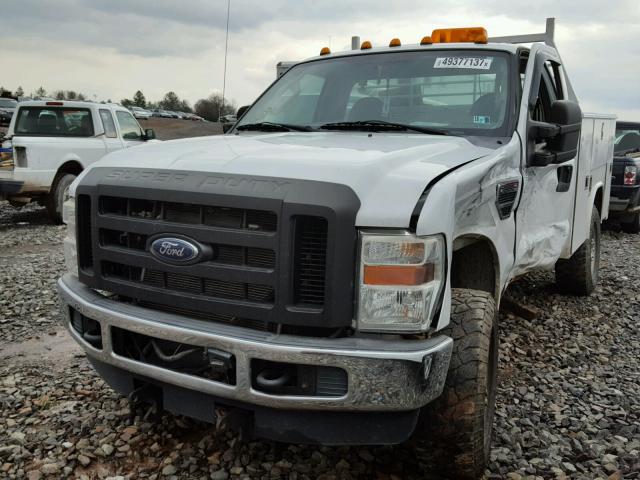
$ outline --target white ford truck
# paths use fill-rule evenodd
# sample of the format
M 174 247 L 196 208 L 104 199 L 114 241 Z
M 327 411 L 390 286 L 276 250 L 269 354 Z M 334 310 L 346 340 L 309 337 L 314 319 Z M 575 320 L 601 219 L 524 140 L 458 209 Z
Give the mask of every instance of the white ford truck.
M 14 206 L 20 206 L 36 199 L 46 206 L 53 221 L 57 223 L 61 222 L 62 205 L 66 199 L 69 186 L 86 167 L 109 153 L 126 147 L 138 145 L 156 137 L 152 129 L 143 130 L 129 111 L 119 105 L 72 101 L 28 101 L 19 103 L 13 116 L 0 152 L 0 199 L 8 199 Z
M 283 441 L 331 444 L 392 444 L 413 438 L 451 478 L 476 478 L 483 473 L 489 453 L 495 399 L 499 336 L 497 313 L 503 291 L 513 279 L 536 268 L 555 269 L 558 289 L 571 294 L 589 295 L 598 281 L 601 220 L 607 216 L 615 122 L 612 116 L 582 114 L 551 33 L 490 39 L 483 28 L 436 30 L 417 44 L 404 46 L 395 38 L 388 47 L 372 48 L 367 41 L 356 51 L 329 53 L 292 65 L 242 116 L 227 135 L 177 141 L 112 154 L 85 171 L 72 186 L 73 199 L 65 203 L 67 273 L 58 281 L 68 329 L 105 381 L 131 399 L 154 403 L 161 408 L 209 421 L 225 408 L 255 435 Z

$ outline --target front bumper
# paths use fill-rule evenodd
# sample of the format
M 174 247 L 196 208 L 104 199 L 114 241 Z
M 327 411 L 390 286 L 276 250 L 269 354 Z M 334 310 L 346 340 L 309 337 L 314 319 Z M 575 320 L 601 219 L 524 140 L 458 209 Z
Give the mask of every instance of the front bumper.
M 370 338 L 316 338 L 272 334 L 150 310 L 108 299 L 97 294 L 83 284 L 74 275 L 66 274 L 57 283 L 64 306 L 64 324 L 73 337 L 93 359 L 140 376 L 213 396 L 219 399 L 284 410 L 347 411 L 355 412 L 406 411 L 418 409 L 439 396 L 443 389 L 448 369 L 453 343 L 450 337 L 440 336 L 425 340 L 386 340 Z M 114 354 L 111 338 L 111 326 L 162 339 L 221 350 L 233 354 L 236 360 L 236 385 L 231 385 L 174 371 Z M 268 394 L 252 388 L 250 367 L 252 359 L 276 362 L 339 367 L 347 372 L 348 384 L 347 393 L 341 397 L 292 396 Z M 99 350 L 87 343 L 70 325 L 70 307 L 100 324 L 103 348 Z

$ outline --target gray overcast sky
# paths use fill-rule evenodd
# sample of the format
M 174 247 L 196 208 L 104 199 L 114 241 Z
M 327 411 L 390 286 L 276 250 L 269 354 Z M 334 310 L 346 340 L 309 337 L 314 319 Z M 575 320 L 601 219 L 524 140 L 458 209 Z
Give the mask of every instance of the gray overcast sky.
M 275 78 L 275 65 L 278 61 L 301 59 L 316 55 L 322 46 L 330 46 L 334 51 L 348 48 L 352 34 L 380 45 L 397 36 L 405 43 L 414 43 L 437 27 L 484 26 L 492 36 L 543 31 L 546 16 L 557 17 L 557 42 L 573 84 L 584 110 L 618 114 L 619 118 L 640 120 L 640 0 L 458 0 L 434 2 L 399 0 L 272 0 L 266 1 L 232 0 L 227 81 L 228 97 L 235 99 L 238 105 L 249 103 Z M 0 33 L 0 86 L 13 90 L 20 84 L 28 94 L 42 85 L 46 90 L 71 89 L 99 98 L 117 101 L 141 89 L 149 100 L 159 100 L 169 89 L 192 102 L 222 88 L 226 0 L 2 0 L 2 26 Z

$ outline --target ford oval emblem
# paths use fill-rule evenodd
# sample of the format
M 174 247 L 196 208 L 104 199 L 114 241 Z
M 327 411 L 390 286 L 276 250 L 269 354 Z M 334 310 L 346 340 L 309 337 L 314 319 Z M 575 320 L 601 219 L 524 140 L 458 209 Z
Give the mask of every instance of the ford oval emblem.
M 183 264 L 188 264 L 198 260 L 201 256 L 202 252 L 198 245 L 195 241 L 191 241 L 181 238 L 166 236 L 159 236 L 151 241 L 150 246 L 150 253 L 158 259 L 166 263 Z

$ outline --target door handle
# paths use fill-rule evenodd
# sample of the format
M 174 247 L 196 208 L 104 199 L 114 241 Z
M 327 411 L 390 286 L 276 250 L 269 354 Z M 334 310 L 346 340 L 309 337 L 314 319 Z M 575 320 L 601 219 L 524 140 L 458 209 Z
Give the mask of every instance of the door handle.
M 558 183 L 556 188 L 556 192 L 567 192 L 570 188 L 573 170 L 573 165 L 568 165 L 566 166 L 561 166 L 557 168 L 557 173 Z

